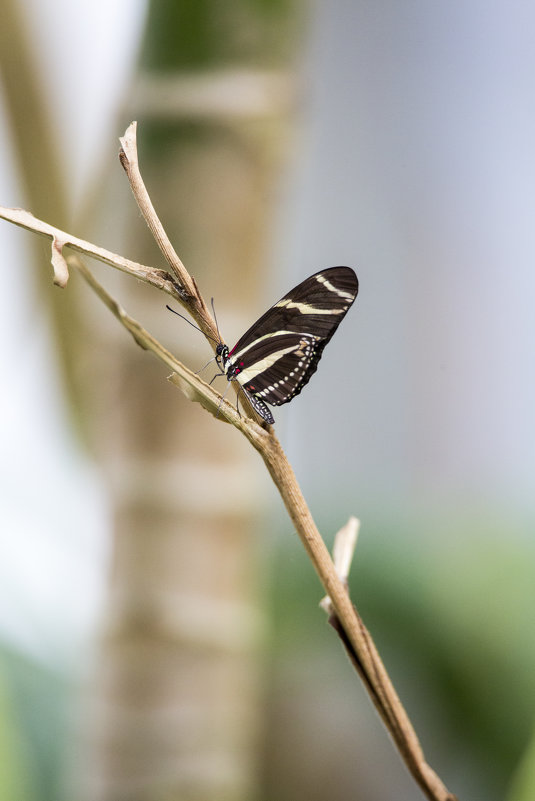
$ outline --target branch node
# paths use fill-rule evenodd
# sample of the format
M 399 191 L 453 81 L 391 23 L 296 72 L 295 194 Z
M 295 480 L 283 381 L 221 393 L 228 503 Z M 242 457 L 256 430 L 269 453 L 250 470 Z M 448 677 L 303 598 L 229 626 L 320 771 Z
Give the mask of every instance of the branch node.
M 51 256 L 51 263 L 53 267 L 54 273 L 53 283 L 61 288 L 65 287 L 69 279 L 69 273 L 67 263 L 63 254 L 63 248 L 66 243 L 57 237 L 52 237 Z
M 347 582 L 357 542 L 358 534 L 360 526 L 360 522 L 358 518 L 351 516 L 343 527 L 336 533 L 333 549 L 333 560 L 336 571 L 341 581 L 347 586 Z M 320 605 L 329 616 L 333 613 L 333 609 L 332 602 L 329 596 L 325 596 L 320 602 Z
M 192 299 L 192 295 L 187 292 L 183 287 L 179 285 L 176 281 L 172 281 L 174 287 L 177 293 L 184 304 L 188 305 Z

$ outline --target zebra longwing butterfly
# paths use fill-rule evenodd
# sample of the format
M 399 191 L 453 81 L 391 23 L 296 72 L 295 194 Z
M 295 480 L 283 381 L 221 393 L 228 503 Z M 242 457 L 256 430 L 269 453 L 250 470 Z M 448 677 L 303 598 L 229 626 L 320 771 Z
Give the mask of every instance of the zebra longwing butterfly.
M 229 380 L 237 381 L 253 407 L 267 423 L 274 424 L 274 418 L 266 404 L 277 406 L 287 403 L 300 393 L 316 370 L 324 349 L 357 296 L 359 279 L 350 267 L 339 266 L 320 271 L 299 284 L 274 305 L 247 330 L 231 350 L 222 342 L 217 345 L 216 358 L 221 370 Z

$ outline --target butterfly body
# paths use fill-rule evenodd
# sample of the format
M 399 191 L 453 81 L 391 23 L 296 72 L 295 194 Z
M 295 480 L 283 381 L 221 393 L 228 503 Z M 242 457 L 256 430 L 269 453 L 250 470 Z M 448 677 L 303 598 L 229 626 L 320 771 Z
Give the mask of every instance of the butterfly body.
M 223 343 L 218 343 L 216 357 L 227 378 L 238 382 L 254 408 L 270 425 L 275 419 L 266 404 L 278 406 L 288 402 L 300 393 L 316 370 L 324 349 L 358 294 L 358 279 L 350 267 L 333 267 L 317 273 L 304 280 L 273 306 L 248 329 L 231 350 Z

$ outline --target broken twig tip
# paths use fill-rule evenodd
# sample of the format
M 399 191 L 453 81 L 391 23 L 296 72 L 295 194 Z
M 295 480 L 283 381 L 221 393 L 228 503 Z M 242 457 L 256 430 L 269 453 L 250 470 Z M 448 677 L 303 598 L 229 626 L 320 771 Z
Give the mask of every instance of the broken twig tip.
M 127 159 L 129 158 L 129 154 L 136 149 L 136 140 L 137 122 L 133 120 L 127 128 L 123 136 L 118 138 L 120 142 L 122 151 Z
M 336 533 L 333 549 L 333 560 L 336 571 L 341 581 L 347 585 L 348 578 L 357 542 L 358 533 L 360 526 L 360 522 L 357 517 L 351 516 L 343 527 Z M 320 602 L 320 605 L 328 615 L 332 614 L 333 609 L 331 600 L 329 596 L 325 596 Z
M 356 517 L 351 516 L 343 527 L 336 533 L 333 549 L 333 560 L 338 574 L 342 581 L 347 581 L 355 551 L 360 526 L 360 522 Z
M 65 287 L 69 279 L 69 273 L 67 263 L 63 254 L 63 248 L 65 243 L 54 236 L 52 239 L 51 262 L 54 272 L 53 283 L 61 288 Z

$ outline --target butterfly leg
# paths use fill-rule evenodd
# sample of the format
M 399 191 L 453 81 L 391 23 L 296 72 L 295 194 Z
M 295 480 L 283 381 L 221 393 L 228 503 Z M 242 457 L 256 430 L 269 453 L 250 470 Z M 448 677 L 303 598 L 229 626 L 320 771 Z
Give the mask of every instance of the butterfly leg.
M 229 388 L 231 384 L 231 381 L 229 381 L 226 389 L 220 400 L 220 402 L 218 406 L 218 411 L 216 417 L 216 419 L 219 415 L 220 410 Z M 238 408 L 237 407 L 237 411 L 240 417 L 241 417 L 241 415 Z M 222 374 L 217 374 L 220 375 L 224 375 L 224 373 L 220 373 Z M 216 377 L 218 376 L 214 376 L 214 378 Z
M 202 371 L 203 372 L 205 368 L 215 360 L 216 360 L 216 357 L 213 357 L 202 367 L 197 371 L 196 370 L 195 375 L 199 375 Z
M 239 390 L 236 396 L 236 410 L 239 417 L 241 418 L 241 414 L 239 410 Z

